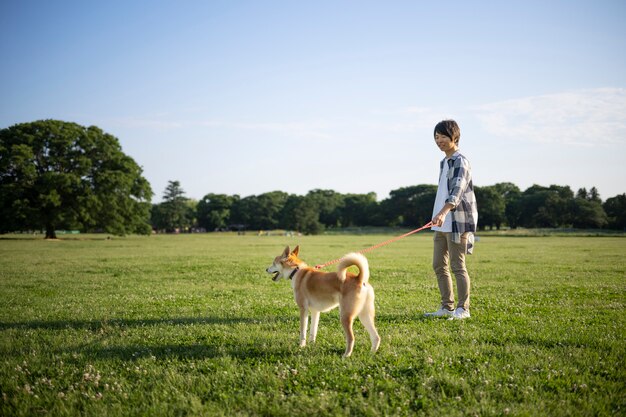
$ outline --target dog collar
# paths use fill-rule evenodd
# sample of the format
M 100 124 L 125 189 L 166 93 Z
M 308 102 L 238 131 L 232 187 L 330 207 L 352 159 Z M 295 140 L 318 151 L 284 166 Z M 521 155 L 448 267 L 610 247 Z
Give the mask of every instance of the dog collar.
M 290 280 L 293 279 L 293 278 L 299 269 L 299 267 L 296 267 L 292 272 L 289 277 Z

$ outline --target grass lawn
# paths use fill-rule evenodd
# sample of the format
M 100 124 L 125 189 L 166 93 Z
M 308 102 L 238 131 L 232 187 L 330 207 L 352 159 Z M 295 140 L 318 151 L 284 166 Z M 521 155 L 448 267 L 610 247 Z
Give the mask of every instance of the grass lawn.
M 273 283 L 265 269 L 286 244 L 301 246 L 300 256 L 312 266 L 386 240 L 392 235 L 349 235 L 297 237 L 214 234 L 113 238 L 84 234 L 54 241 L 16 237 L 0 239 L 0 415 L 109 416 L 261 415 L 270 416 L 318 415 L 399 416 L 409 415 L 444 416 L 567 416 L 626 415 L 626 237 L 520 237 L 482 236 L 467 264 L 472 280 L 472 318 L 462 322 L 423 318 L 422 313 L 438 308 L 438 289 L 431 267 L 432 235 L 424 232 L 369 253 L 371 282 L 376 291 L 377 325 L 382 341 L 378 354 L 369 353 L 369 338 L 359 322 L 355 322 L 356 344 L 352 358 L 341 358 L 345 346 L 337 310 L 322 315 L 317 344 L 298 349 L 298 314 L 288 282 Z

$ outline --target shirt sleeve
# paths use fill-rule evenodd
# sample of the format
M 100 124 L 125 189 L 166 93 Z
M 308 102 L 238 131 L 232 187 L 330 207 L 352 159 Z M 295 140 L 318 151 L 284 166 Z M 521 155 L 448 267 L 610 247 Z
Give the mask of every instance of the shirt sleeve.
M 468 161 L 462 157 L 458 157 L 453 166 L 452 178 L 448 178 L 448 184 L 449 194 L 446 203 L 450 203 L 455 207 L 451 210 L 455 210 L 459 203 L 471 179 L 471 169 Z

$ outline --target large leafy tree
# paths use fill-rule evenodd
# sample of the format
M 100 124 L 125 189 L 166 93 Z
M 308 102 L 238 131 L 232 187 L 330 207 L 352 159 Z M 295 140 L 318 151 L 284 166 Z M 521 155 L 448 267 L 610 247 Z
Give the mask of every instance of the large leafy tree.
M 150 233 L 149 219 L 150 201 L 152 193 L 149 183 L 142 175 L 142 168 L 131 158 L 123 153 L 118 139 L 94 126 L 86 127 L 73 123 L 55 120 L 44 120 L 19 124 L 0 130 L 0 232 L 27 230 L 46 230 L 46 238 L 56 238 L 55 230 L 62 228 L 76 228 L 84 230 L 101 230 L 120 235 L 128 233 Z

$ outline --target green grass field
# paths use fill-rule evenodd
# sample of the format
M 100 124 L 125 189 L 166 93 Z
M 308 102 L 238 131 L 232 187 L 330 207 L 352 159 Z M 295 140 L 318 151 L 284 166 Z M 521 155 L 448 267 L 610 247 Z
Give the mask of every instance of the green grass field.
M 80 235 L 58 241 L 13 237 L 0 239 L 0 415 L 109 416 L 261 415 L 452 416 L 595 416 L 626 415 L 626 239 L 622 237 L 515 237 L 483 236 L 467 263 L 472 280 L 472 318 L 463 322 L 423 318 L 422 313 L 438 307 L 438 292 L 431 266 L 432 235 L 422 233 L 369 253 L 372 283 L 376 290 L 377 326 L 383 340 L 378 354 L 370 354 L 368 334 L 357 322 L 354 356 L 343 360 L 344 341 L 337 310 L 322 315 L 317 344 L 298 349 L 298 314 L 288 282 L 273 283 L 264 270 L 285 245 L 301 244 L 300 256 L 312 266 L 386 240 L 391 235 L 284 237 L 280 236 L 190 235 L 113 238 Z

